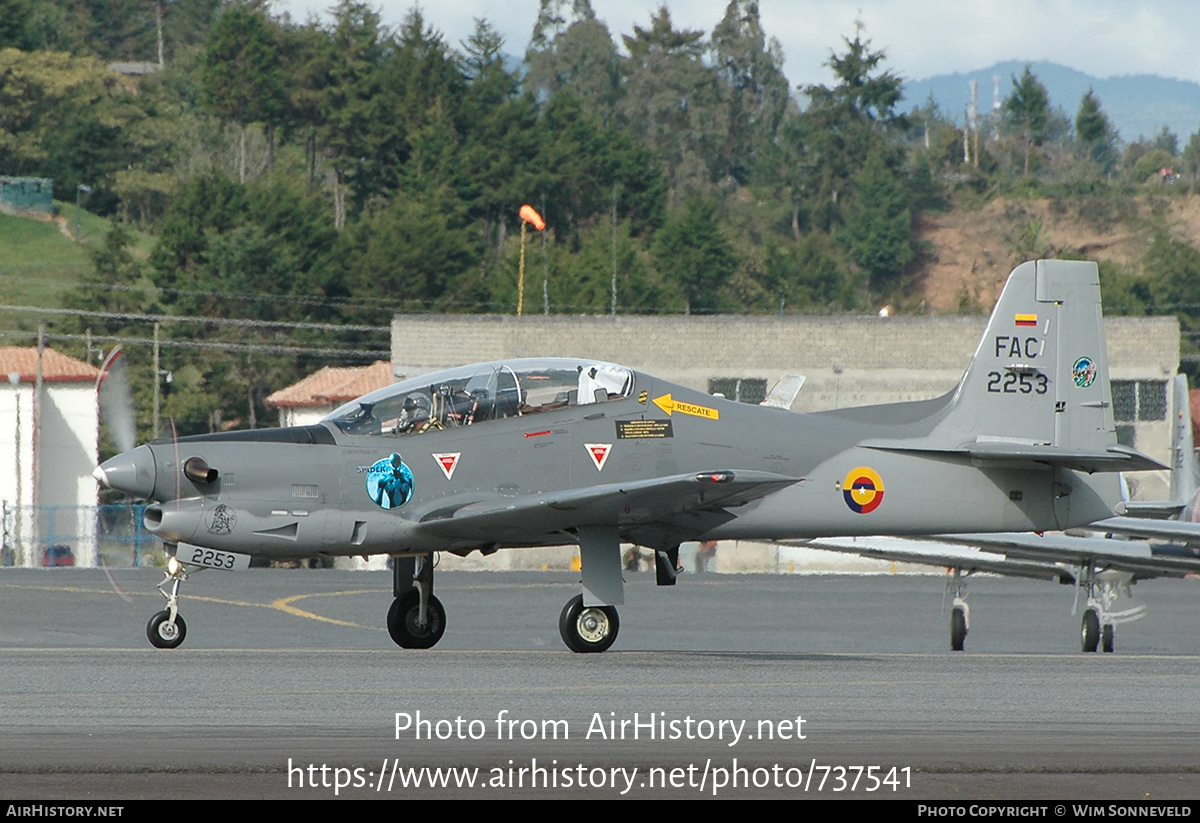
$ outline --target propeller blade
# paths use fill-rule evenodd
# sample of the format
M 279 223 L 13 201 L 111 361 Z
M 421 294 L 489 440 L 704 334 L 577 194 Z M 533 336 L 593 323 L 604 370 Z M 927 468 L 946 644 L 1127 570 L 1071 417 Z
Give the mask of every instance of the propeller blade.
M 122 454 L 131 450 L 136 446 L 136 417 L 125 354 L 121 346 L 117 344 L 109 354 L 102 365 L 97 387 L 102 418 L 114 443 Z

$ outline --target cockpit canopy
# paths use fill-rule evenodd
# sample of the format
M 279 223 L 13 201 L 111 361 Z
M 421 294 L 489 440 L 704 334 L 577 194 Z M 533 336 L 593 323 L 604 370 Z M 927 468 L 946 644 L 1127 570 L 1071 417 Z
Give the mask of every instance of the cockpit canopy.
M 633 391 L 633 373 L 624 367 L 596 361 L 553 358 L 541 358 L 472 365 L 411 378 L 368 394 L 338 408 L 324 419 L 351 435 L 409 435 L 517 416 L 521 416 L 626 397 Z

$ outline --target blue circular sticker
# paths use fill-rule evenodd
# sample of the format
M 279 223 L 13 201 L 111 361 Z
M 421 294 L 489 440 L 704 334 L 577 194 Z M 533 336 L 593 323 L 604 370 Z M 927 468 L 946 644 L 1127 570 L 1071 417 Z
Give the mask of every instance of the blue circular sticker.
M 411 498 L 413 491 L 413 476 L 409 467 L 404 463 L 399 454 L 394 453 L 387 457 L 376 462 L 368 469 L 365 483 L 367 492 L 372 501 L 385 510 L 396 508 L 405 504 Z

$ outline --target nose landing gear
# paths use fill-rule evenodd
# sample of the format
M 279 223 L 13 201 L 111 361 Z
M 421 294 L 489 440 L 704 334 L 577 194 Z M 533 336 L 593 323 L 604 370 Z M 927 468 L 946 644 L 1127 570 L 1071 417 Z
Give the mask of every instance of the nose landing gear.
M 164 578 L 158 585 L 158 589 L 165 599 L 167 608 L 154 614 L 147 625 L 147 636 L 150 643 L 157 648 L 172 649 L 182 644 L 186 636 L 186 623 L 178 613 L 178 597 L 181 584 L 188 577 L 186 567 L 171 553 L 168 560 Z

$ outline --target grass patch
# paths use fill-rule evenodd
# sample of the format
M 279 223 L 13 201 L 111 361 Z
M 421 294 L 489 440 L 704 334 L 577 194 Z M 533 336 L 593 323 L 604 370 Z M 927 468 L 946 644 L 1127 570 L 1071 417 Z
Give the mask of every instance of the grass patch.
M 76 215 L 74 204 L 58 202 L 56 206 L 60 216 L 53 220 L 0 214 L 0 303 L 55 308 L 61 306 L 62 295 L 75 287 L 82 276 L 93 270 L 89 249 L 102 246 L 110 224 L 105 218 L 81 210 L 79 217 L 79 239 L 75 239 Z M 15 330 L 36 330 L 39 317 L 27 312 L 0 310 L 0 343 L 8 345 L 31 345 L 29 336 L 4 334 Z M 130 230 L 134 245 L 134 255 L 145 257 L 153 246 L 154 238 L 141 232 Z

